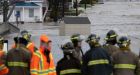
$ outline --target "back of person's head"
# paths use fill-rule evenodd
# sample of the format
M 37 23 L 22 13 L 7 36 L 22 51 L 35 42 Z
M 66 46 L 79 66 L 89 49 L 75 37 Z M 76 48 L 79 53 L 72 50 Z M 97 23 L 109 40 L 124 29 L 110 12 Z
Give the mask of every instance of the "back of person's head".
M 31 35 L 28 31 L 24 30 L 22 31 L 21 32 L 21 36 L 25 39 L 29 41 L 30 41 L 31 37 Z
M 128 37 L 124 36 L 123 36 L 119 38 L 118 43 L 117 43 L 120 48 L 125 50 L 129 50 L 129 47 L 131 43 L 131 41 Z
M 117 36 L 118 36 L 116 32 L 114 30 L 110 30 L 106 35 L 106 38 L 105 39 L 107 44 L 110 44 L 115 45 L 117 42 Z
M 89 45 L 91 47 L 95 47 L 101 45 L 99 44 L 100 38 L 98 35 L 94 34 L 90 34 L 87 39 L 86 41 Z
M 83 40 L 83 39 L 80 34 L 73 34 L 70 39 L 71 39 L 71 40 L 74 45 L 74 47 L 77 47 L 79 42 L 82 42 Z
M 28 43 L 28 42 L 25 38 L 21 37 L 14 37 L 14 40 L 15 44 L 21 44 L 26 46 Z
M 65 55 L 69 55 L 73 54 L 74 50 L 74 46 L 72 42 L 67 42 L 63 44 L 62 43 L 61 48 L 62 50 Z

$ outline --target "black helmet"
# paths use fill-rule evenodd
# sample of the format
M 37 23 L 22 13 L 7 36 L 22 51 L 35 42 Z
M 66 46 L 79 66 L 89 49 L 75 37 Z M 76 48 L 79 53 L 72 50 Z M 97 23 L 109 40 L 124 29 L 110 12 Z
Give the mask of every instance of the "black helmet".
M 30 40 L 31 36 L 31 34 L 29 34 L 29 32 L 25 30 L 21 31 L 21 36 L 27 40 Z
M 22 36 L 29 33 L 28 31 L 24 30 L 20 32 L 22 33 L 21 34 Z
M 74 42 L 79 42 L 83 40 L 84 39 L 82 39 L 80 34 L 75 34 L 71 36 L 71 41 Z
M 107 34 L 105 40 L 109 41 L 116 40 L 117 35 L 118 36 L 114 30 L 110 30 Z
M 73 51 L 74 47 L 72 42 L 66 42 L 68 43 L 63 43 L 65 44 L 61 45 L 61 48 L 65 54 L 69 54 L 73 53 L 74 49 Z
M 131 40 L 127 38 L 129 37 L 123 36 L 119 38 L 118 42 L 118 46 L 121 47 L 126 47 L 130 45 L 130 42 Z
M 100 37 L 95 34 L 90 34 L 92 35 L 89 35 L 86 41 L 86 42 L 90 44 L 91 43 L 98 43 L 100 39 Z

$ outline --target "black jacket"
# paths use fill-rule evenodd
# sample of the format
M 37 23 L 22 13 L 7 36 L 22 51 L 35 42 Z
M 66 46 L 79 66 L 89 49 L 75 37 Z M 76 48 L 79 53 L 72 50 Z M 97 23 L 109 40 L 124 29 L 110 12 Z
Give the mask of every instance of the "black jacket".
M 6 75 L 30 75 L 30 63 L 31 55 L 29 51 L 24 47 L 26 46 L 21 46 L 18 48 L 14 48 L 10 50 L 9 51 L 7 54 L 6 60 L 6 64 L 9 69 L 9 73 Z
M 83 61 L 82 72 L 84 75 L 110 75 L 112 72 L 112 68 L 113 68 L 111 64 L 111 60 L 107 52 L 101 47 L 94 47 L 96 48 L 92 48 L 88 51 L 87 51 L 83 57 Z
M 57 63 L 56 72 L 57 70 L 57 75 L 81 75 L 81 64 L 79 60 L 71 56 L 70 55 L 70 59 L 68 59 L 65 55 L 64 58 L 63 58 Z

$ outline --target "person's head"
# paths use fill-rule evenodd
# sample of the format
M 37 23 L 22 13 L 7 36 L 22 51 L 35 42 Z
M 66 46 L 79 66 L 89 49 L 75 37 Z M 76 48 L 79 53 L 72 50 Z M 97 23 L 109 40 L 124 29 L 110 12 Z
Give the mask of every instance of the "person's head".
M 110 30 L 106 35 L 106 38 L 105 39 L 107 44 L 110 44 L 115 45 L 117 42 L 117 36 L 118 36 L 116 32 L 114 30 Z
M 41 48 L 50 52 L 51 48 L 51 44 L 52 42 L 47 35 L 43 34 L 42 34 L 40 38 L 40 46 Z
M 4 40 L 2 36 L 0 36 L 0 50 L 4 49 L 3 48 L 3 46 Z
M 71 36 L 71 40 L 74 45 L 74 47 L 81 47 L 81 44 L 83 40 L 80 34 L 74 34 Z
M 62 52 L 63 50 L 64 55 L 72 55 L 74 51 L 74 46 L 72 42 L 65 42 L 67 43 L 63 43 L 61 46 Z
M 25 38 L 21 37 L 14 37 L 14 41 L 16 45 L 19 44 L 25 45 L 25 47 L 28 43 L 28 42 Z
M 129 50 L 129 47 L 131 43 L 131 40 L 129 39 L 127 38 L 129 37 L 123 36 L 119 38 L 118 43 L 117 43 L 120 48 L 125 50 Z
M 89 35 L 86 41 L 88 43 L 90 47 L 93 47 L 100 46 L 99 41 L 100 41 L 100 37 L 99 36 L 95 34 L 90 34 L 92 35 Z
M 31 37 L 31 35 L 28 31 L 24 30 L 22 31 L 21 32 L 21 36 L 27 40 L 30 41 Z

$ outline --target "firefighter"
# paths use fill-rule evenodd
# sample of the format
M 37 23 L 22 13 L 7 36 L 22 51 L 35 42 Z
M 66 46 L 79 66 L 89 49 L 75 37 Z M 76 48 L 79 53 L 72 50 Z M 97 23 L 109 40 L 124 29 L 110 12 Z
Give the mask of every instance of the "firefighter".
M 75 51 L 73 53 L 74 57 L 80 60 L 81 62 L 82 60 L 83 52 L 81 48 L 81 46 L 83 39 L 82 39 L 80 34 L 75 34 L 71 36 L 71 40 L 74 45 Z
M 90 46 L 90 50 L 87 51 L 83 57 L 83 61 L 82 72 L 83 75 L 110 75 L 112 73 L 112 69 L 111 60 L 109 54 L 104 50 L 99 43 L 100 37 L 95 34 L 91 34 L 91 36 L 90 34 L 86 41 L 89 45 Z
M 31 75 L 56 75 L 56 73 L 53 57 L 51 51 L 51 40 L 49 40 L 48 36 L 47 36 L 44 34 L 42 34 L 40 38 L 40 49 L 33 54 L 31 61 L 31 65 L 30 68 L 31 66 L 30 72 L 31 70 Z
M 26 45 L 27 49 L 29 49 L 32 54 L 34 54 L 32 53 L 38 50 L 36 46 L 35 48 L 35 44 L 31 41 L 31 34 L 27 31 L 25 30 L 21 32 L 22 37 L 25 38 L 28 42 L 27 47 Z
M 31 35 L 28 31 L 24 30 L 25 31 L 21 31 L 21 36 L 25 39 L 26 39 L 28 43 L 27 43 L 26 47 L 31 53 L 33 56 L 33 52 L 34 52 L 38 50 L 36 46 L 35 48 L 35 44 L 31 41 Z M 11 47 L 14 48 L 16 47 L 16 44 L 15 44 Z
M 105 39 L 106 41 L 105 45 L 102 46 L 107 50 L 107 51 L 110 56 L 115 52 L 119 50 L 118 47 L 115 46 L 117 42 L 117 34 L 114 30 L 110 30 L 107 34 Z
M 81 65 L 80 61 L 73 56 L 74 48 L 73 43 L 71 42 L 67 42 L 61 45 L 61 50 L 62 48 L 64 56 L 57 64 L 56 71 L 57 71 L 57 75 L 81 75 Z
M 131 53 L 130 46 L 130 42 L 131 44 L 130 40 L 131 39 L 129 39 L 125 36 L 121 36 L 123 37 L 120 37 L 118 41 L 118 45 L 120 49 L 120 50 L 114 53 L 112 57 L 113 58 L 114 70 L 113 74 L 116 75 L 140 75 L 140 64 L 138 56 L 136 56 L 132 51 Z
M 3 57 L 5 54 L 6 53 L 2 50 L 3 48 L 3 41 L 4 41 L 3 37 L 0 36 L 0 75 L 6 75 L 8 73 L 8 69 L 5 65 L 3 61 Z
M 27 40 L 21 37 L 15 37 L 14 39 L 16 46 L 17 44 L 16 48 L 12 48 L 12 49 L 8 51 L 6 60 L 6 64 L 9 69 L 9 73 L 6 75 L 20 75 L 18 74 L 23 75 L 30 75 L 30 64 L 31 56 L 30 52 L 26 49 Z

